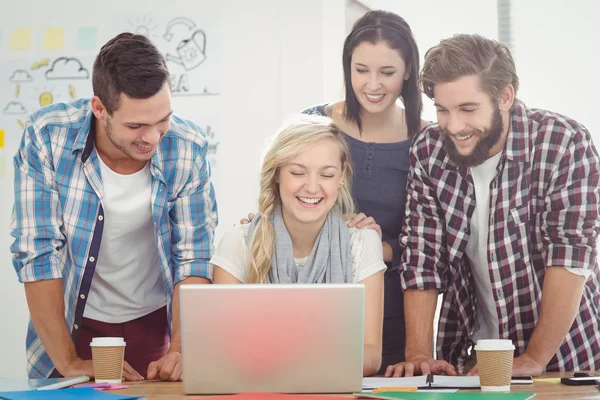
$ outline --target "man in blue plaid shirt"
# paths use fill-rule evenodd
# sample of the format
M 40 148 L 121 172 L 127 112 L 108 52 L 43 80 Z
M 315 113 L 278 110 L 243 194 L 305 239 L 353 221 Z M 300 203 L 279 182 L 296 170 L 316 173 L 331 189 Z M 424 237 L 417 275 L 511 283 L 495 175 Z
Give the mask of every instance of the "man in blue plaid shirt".
M 512 375 L 539 375 L 545 371 L 600 370 L 600 274 L 597 263 L 597 238 L 600 225 L 600 159 L 589 132 L 576 121 L 549 111 L 529 108 L 515 97 L 519 83 L 514 62 L 508 48 L 503 44 L 475 35 L 456 35 L 427 51 L 420 80 L 423 92 L 435 101 L 438 123 L 426 128 L 414 141 L 411 151 L 406 220 L 401 242 L 405 250 L 400 268 L 401 282 L 405 290 L 406 344 L 406 362 L 388 368 L 386 375 L 411 375 L 415 373 L 438 373 L 477 372 L 471 346 L 479 339 L 510 339 L 516 348 Z M 437 341 L 437 361 L 431 358 L 434 313 L 439 292 L 443 293 Z
M 95 61 L 92 78 L 94 98 L 66 104 L 56 104 L 41 109 L 28 118 L 20 147 L 14 158 L 15 174 L 15 201 L 11 226 L 13 262 L 19 280 L 23 282 L 31 317 L 26 340 L 29 377 L 34 378 L 83 375 L 94 376 L 89 343 L 93 337 L 108 336 L 124 337 L 126 346 L 123 376 L 126 380 L 154 379 L 177 380 L 181 378 L 181 350 L 178 285 L 192 283 L 208 283 L 208 262 L 212 256 L 214 231 L 217 224 L 217 209 L 207 156 L 208 143 L 205 135 L 197 126 L 172 114 L 169 74 L 163 57 L 146 37 L 123 32 L 104 45 Z

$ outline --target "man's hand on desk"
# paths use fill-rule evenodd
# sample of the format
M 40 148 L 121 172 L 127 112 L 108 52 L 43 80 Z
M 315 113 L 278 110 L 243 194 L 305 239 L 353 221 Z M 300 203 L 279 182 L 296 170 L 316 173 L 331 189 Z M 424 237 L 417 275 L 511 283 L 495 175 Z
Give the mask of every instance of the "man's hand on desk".
M 180 352 L 173 351 L 168 353 L 160 359 L 149 364 L 147 374 L 147 380 L 158 378 L 167 381 L 176 381 L 181 380 L 182 374 L 182 358 Z
M 93 361 L 91 360 L 83 360 L 79 358 L 75 358 L 69 362 L 69 365 L 62 369 L 59 369 L 59 371 L 62 375 L 66 377 L 86 375 L 86 376 L 93 377 L 94 376 Z M 129 381 L 140 381 L 144 379 L 137 371 L 135 371 L 125 360 L 123 364 L 123 369 L 122 376 L 124 380 Z
M 397 377 L 419 375 L 426 375 L 430 373 L 436 374 L 457 375 L 455 368 L 450 364 L 442 360 L 438 360 L 425 356 L 412 357 L 410 360 L 393 365 L 388 366 L 385 373 L 385 377 Z
M 544 371 L 544 367 L 541 365 L 530 356 L 526 353 L 525 353 L 513 359 L 513 369 L 512 376 L 540 376 Z M 478 375 L 478 368 L 476 364 L 467 375 Z

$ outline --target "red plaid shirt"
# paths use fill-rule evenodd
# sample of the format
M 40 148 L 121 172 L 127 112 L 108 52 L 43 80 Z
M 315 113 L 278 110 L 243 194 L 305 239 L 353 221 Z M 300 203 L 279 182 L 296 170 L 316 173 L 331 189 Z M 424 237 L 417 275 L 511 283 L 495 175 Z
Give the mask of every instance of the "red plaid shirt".
M 497 168 L 497 176 L 490 185 L 488 250 L 489 272 L 499 323 L 499 338 L 511 339 L 516 347 L 516 356 L 524 352 L 540 314 L 543 281 L 547 267 L 583 268 L 593 270 L 586 282 L 578 314 L 565 339 L 545 370 L 552 371 L 600 369 L 600 276 L 596 260 L 596 240 L 600 225 L 600 159 L 587 130 L 577 122 L 560 115 L 541 110 L 529 109 L 519 101 L 511 115 L 511 127 L 506 145 Z M 476 298 L 470 266 L 465 252 L 469 236 L 470 221 L 475 205 L 475 191 L 469 168 L 460 168 L 449 159 L 443 149 L 438 126 L 434 123 L 415 139 L 411 152 L 406 223 L 400 241 L 405 250 L 400 268 L 401 280 L 404 289 L 436 289 L 444 293 L 438 330 L 437 357 L 447 361 L 462 370 L 475 326 Z

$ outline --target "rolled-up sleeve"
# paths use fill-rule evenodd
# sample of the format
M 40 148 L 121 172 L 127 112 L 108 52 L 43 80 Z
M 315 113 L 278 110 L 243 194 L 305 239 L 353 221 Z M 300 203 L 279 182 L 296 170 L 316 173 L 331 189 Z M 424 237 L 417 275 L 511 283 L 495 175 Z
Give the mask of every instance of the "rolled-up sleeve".
M 175 284 L 192 275 L 209 279 L 209 263 L 214 251 L 214 234 L 218 221 L 215 194 L 211 180 L 210 165 L 206 158 L 207 150 L 207 144 L 194 161 L 190 178 L 178 196 L 170 213 L 172 228 L 172 241 L 171 245 L 174 267 L 174 280 Z
M 429 155 L 426 150 L 427 144 L 426 139 L 422 139 L 413 145 L 410 157 L 410 168 L 407 187 L 407 201 L 405 223 L 400 239 L 400 244 L 403 250 L 399 271 L 403 289 L 416 289 L 425 290 L 436 289 L 444 292 L 448 286 L 448 280 L 444 278 L 448 269 L 445 234 L 445 226 L 443 217 L 441 216 L 435 190 L 428 177 L 428 173 L 420 160 L 428 160 Z
M 14 169 L 14 202 L 10 230 L 14 240 L 10 248 L 13 255 L 12 262 L 20 282 L 30 282 L 61 278 L 66 254 L 66 238 L 61 231 L 62 223 L 62 213 L 58 191 L 56 186 L 54 169 L 52 165 L 50 152 L 42 140 L 40 133 L 35 131 L 29 120 L 18 151 L 13 159 Z
M 549 190 L 545 199 L 546 209 L 542 217 L 542 228 L 543 238 L 547 243 L 546 266 L 589 269 L 594 268 L 597 252 L 597 240 L 600 224 L 599 212 L 600 202 L 600 159 L 596 150 L 593 145 L 589 132 L 583 129 L 572 137 L 560 159 L 556 161 Z

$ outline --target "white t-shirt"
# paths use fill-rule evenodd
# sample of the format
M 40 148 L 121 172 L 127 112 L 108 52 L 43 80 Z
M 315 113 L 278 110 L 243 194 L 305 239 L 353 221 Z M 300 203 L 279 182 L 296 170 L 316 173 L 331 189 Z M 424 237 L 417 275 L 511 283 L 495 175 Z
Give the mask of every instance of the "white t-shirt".
M 470 235 L 466 250 L 474 280 L 476 294 L 478 302 L 475 331 L 472 339 L 475 343 L 478 339 L 495 339 L 499 337 L 498 317 L 489 274 L 488 253 L 489 214 L 490 191 L 489 186 L 497 174 L 497 166 L 502 153 L 500 152 L 480 165 L 469 169 L 473 180 L 476 198 L 475 208 L 470 221 Z
M 113 171 L 100 160 L 100 166 L 103 184 L 103 194 L 102 203 L 104 211 L 104 226 L 98 259 L 84 311 L 84 317 L 110 323 L 122 323 L 144 316 L 166 305 L 167 297 L 155 240 L 151 206 L 151 175 L 148 164 L 141 170 L 133 174 L 122 175 Z
M 221 240 L 210 262 L 210 276 L 212 280 L 215 264 L 245 284 L 249 270 L 249 259 L 247 239 L 250 224 L 235 225 Z M 382 241 L 378 234 L 375 230 L 364 228 L 360 229 L 350 228 L 350 241 L 352 257 L 352 275 L 354 283 L 358 283 L 377 272 L 387 269 L 383 260 Z M 298 268 L 302 268 L 308 257 L 298 259 L 294 259 Z

